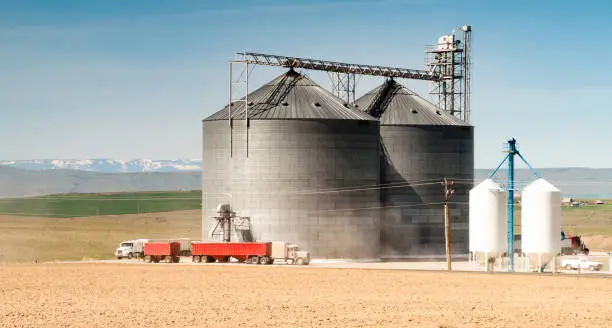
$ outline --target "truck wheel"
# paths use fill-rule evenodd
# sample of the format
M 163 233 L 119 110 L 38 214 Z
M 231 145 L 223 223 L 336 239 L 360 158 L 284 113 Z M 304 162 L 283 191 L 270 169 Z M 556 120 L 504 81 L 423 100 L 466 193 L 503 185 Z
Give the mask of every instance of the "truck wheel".
M 133 253 L 129 252 L 131 253 L 128 253 L 128 257 L 126 258 L 131 259 L 133 258 Z
M 252 256 L 250 263 L 254 264 L 258 264 L 259 262 L 259 258 L 255 256 L 253 258 Z
M 161 259 L 158 257 L 153 257 L 152 259 L 154 263 L 159 263 Z
M 117 255 L 117 259 L 120 260 L 123 258 L 118 256 Z
M 202 260 L 203 259 L 199 256 L 196 255 L 192 256 L 192 262 L 196 263 L 200 263 Z
M 298 265 L 304 265 L 304 259 L 300 257 L 301 258 L 297 258 L 296 263 Z
M 269 262 L 269 260 L 267 256 L 264 256 L 259 259 L 259 264 L 263 265 L 267 265 Z
M 144 261 L 147 263 L 151 263 L 152 261 L 152 260 L 151 256 L 148 255 L 144 257 Z
M 176 256 L 177 257 L 173 257 L 173 263 L 179 263 L 180 261 L 180 257 Z
M 590 271 L 595 271 L 595 267 L 592 265 L 590 265 L 589 268 Z
M 564 267 L 568 270 L 571 270 L 572 268 L 571 264 L 568 264 Z

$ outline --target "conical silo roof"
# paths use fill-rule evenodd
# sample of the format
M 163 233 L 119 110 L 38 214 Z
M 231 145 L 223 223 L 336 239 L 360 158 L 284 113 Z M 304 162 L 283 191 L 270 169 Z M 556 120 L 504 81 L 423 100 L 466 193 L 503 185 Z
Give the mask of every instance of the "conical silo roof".
M 446 111 L 441 109 L 395 81 L 390 79 L 378 87 L 367 93 L 360 98 L 355 102 L 355 107 L 378 119 L 381 125 L 446 125 L 469 126 L 469 124 L 457 118 Z
M 534 190 L 539 191 L 546 191 L 559 192 L 560 190 L 556 187 L 546 180 L 542 178 L 539 178 L 527 184 L 523 189 L 523 192 L 528 191 Z
M 261 87 L 248 95 L 248 117 L 253 120 L 296 119 L 340 119 L 376 121 L 373 117 L 357 109 L 345 107 L 340 99 L 305 76 L 291 69 L 290 70 Z M 232 119 L 245 119 L 245 106 L 244 101 L 236 101 L 232 104 L 231 113 Z M 229 116 L 228 105 L 223 108 L 203 121 L 227 120 Z
M 481 191 L 481 190 L 486 191 L 497 190 L 495 191 L 502 190 L 503 192 L 503 189 L 498 183 L 493 180 L 489 178 L 487 178 L 477 185 L 470 190 L 473 191 Z

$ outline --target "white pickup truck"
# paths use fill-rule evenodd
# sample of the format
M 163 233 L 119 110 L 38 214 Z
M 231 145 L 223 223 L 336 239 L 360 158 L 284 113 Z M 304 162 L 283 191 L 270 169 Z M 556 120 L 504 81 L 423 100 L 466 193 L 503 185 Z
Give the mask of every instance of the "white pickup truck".
M 579 270 L 577 269 L 583 270 L 587 269 L 590 271 L 599 271 L 603 268 L 603 263 L 582 258 L 583 259 L 564 259 L 560 262 L 562 267 L 568 270 Z

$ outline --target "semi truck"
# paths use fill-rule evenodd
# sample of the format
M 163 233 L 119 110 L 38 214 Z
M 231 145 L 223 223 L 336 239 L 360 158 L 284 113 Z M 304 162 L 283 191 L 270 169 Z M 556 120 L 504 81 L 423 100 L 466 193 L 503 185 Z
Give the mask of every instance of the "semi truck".
M 130 259 L 135 258 L 142 258 L 144 255 L 144 246 L 150 239 L 138 239 L 132 240 L 122 241 L 119 246 L 115 251 L 115 255 L 117 259 L 121 259 L 126 258 Z
M 180 247 L 180 256 L 191 256 L 191 240 L 187 238 L 171 238 L 167 239 L 150 239 L 149 242 L 164 243 L 168 243 L 175 242 L 179 243 Z
M 242 262 L 257 264 L 271 264 L 275 261 L 270 257 L 271 251 L 271 242 L 192 242 L 192 261 L 198 263 L 202 262 L 209 263 L 215 262 L 226 263 L 232 258 Z
M 191 240 L 186 238 L 181 238 L 179 239 L 142 239 L 130 240 L 122 241 L 119 246 L 115 251 L 115 255 L 117 259 L 121 259 L 125 258 L 129 259 L 136 258 L 140 259 L 144 258 L 144 245 L 149 242 L 154 243 L 161 243 L 178 242 L 180 245 L 180 256 L 191 256 Z
M 559 255 L 563 256 L 566 255 L 589 255 L 589 250 L 586 246 L 582 240 L 580 236 L 567 236 L 562 231 L 561 240 L 561 250 Z M 515 253 L 520 254 L 522 251 L 522 240 L 521 235 L 515 235 L 514 240 L 514 247 Z M 503 254 L 506 256 L 506 253 Z
M 162 261 L 165 261 L 169 263 L 179 263 L 181 254 L 180 246 L 180 242 L 150 242 L 144 244 L 144 261 L 148 263 L 155 262 L 153 263 L 158 263 Z
M 580 236 L 564 236 L 564 238 L 561 242 L 561 255 L 589 255 L 589 250 L 586 246 L 581 240 Z
M 309 264 L 311 259 L 309 252 L 300 250 L 298 245 L 285 242 L 272 242 L 272 256 L 273 260 L 280 260 L 284 261 L 288 264 L 307 265 Z
M 243 263 L 268 265 L 273 264 L 276 260 L 280 260 L 289 264 L 308 265 L 311 259 L 308 251 L 300 251 L 297 245 L 284 242 L 192 242 L 192 261 L 198 263 L 202 262 L 207 263 L 217 262 L 224 263 L 229 262 L 231 258 Z

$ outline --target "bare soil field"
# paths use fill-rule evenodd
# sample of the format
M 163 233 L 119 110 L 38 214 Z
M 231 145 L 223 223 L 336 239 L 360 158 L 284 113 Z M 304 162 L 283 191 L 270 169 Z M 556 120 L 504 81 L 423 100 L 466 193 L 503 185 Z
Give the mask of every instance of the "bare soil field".
M 612 251 L 612 236 L 596 235 L 592 236 L 584 236 L 583 241 L 587 246 L 590 250 L 595 251 L 608 252 Z
M 175 266 L 170 264 L 134 265 L 108 264 L 31 264 L 25 265 L 0 265 L 0 327 L 312 327 L 609 327 L 612 323 L 612 279 L 598 278 L 495 274 L 390 271 L 382 270 L 328 269 L 298 269 L 289 267 Z

